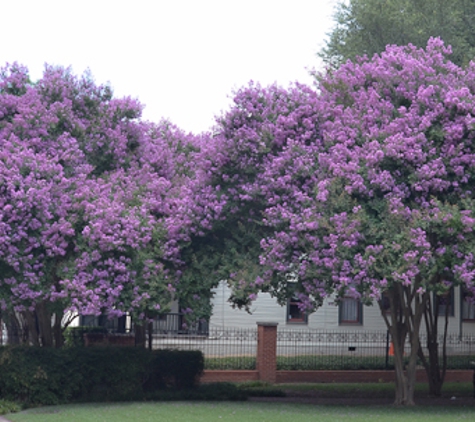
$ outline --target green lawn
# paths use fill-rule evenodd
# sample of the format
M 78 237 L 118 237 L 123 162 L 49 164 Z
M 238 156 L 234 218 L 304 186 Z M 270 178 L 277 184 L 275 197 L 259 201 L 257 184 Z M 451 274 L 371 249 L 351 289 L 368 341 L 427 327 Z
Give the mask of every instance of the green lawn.
M 154 403 L 90 404 L 47 407 L 31 409 L 20 413 L 6 415 L 8 419 L 14 422 L 137 422 L 171 422 L 175 421 L 192 422 L 228 421 L 265 422 L 287 422 L 292 421 L 307 422 L 388 422 L 393 421 L 416 422 L 442 422 L 464 420 L 473 420 L 474 414 L 474 407 L 445 407 L 440 406 L 405 408 L 397 408 L 389 406 L 317 406 L 313 405 L 251 402 L 162 402 Z
M 33 408 L 19 413 L 9 414 L 4 417 L 14 422 L 108 422 L 163 421 L 204 422 L 217 421 L 276 422 L 293 420 L 319 422 L 379 422 L 394 421 L 409 422 L 414 421 L 443 422 L 461 420 L 473 420 L 475 413 L 475 398 L 469 407 L 449 406 L 417 406 L 413 408 L 398 408 L 391 406 L 328 406 L 304 404 L 249 402 L 188 402 L 190 401 L 81 404 Z M 300 392 L 304 395 L 313 394 L 321 398 L 366 398 L 371 397 L 391 400 L 394 396 L 394 385 L 389 383 L 336 384 L 303 384 L 271 385 L 256 382 L 242 383 L 240 387 L 255 393 L 282 389 L 294 394 Z M 443 391 L 444 400 L 448 400 L 453 396 L 472 399 L 473 389 L 472 383 L 445 383 Z M 418 398 L 427 397 L 427 386 L 423 384 L 416 384 L 416 403 Z M 208 389 L 208 395 L 217 393 L 214 389 Z M 225 391 L 224 384 L 221 389 Z

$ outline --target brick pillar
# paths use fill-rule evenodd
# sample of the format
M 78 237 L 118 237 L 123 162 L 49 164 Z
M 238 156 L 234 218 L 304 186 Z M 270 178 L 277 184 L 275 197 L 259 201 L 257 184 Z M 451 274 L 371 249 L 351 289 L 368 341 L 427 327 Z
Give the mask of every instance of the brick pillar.
M 257 357 L 256 364 L 256 368 L 258 372 L 259 380 L 271 383 L 276 383 L 276 363 L 277 329 L 278 323 L 266 322 L 257 322 L 258 328 Z

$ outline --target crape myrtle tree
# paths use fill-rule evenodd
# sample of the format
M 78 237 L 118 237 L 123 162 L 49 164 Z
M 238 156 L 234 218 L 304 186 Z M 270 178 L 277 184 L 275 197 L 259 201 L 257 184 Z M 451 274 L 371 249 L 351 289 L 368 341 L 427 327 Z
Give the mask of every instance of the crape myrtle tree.
M 282 203 L 301 203 L 306 201 L 305 195 L 312 195 L 313 161 L 319 147 L 314 143 L 318 135 L 317 116 L 317 93 L 312 89 L 302 85 L 295 85 L 287 90 L 277 86 L 263 87 L 253 83 L 235 93 L 233 107 L 218 119 L 211 138 L 201 143 L 195 157 L 198 169 L 192 183 L 186 185 L 186 192 L 182 196 L 170 223 L 181 236 L 173 239 L 176 243 L 179 259 L 186 263 L 177 290 L 200 286 L 202 291 L 187 295 L 186 310 L 193 314 L 202 300 L 199 317 L 210 317 L 209 292 L 220 280 L 226 280 L 233 289 L 232 304 L 246 307 L 258 289 L 249 283 L 260 277 L 263 269 L 259 261 L 260 241 L 276 230 L 264 221 L 264 213 L 267 207 Z M 269 285 L 258 286 L 264 289 L 268 287 L 281 300 L 285 300 L 289 293 L 285 284 L 276 289 Z
M 173 289 L 169 272 L 161 261 L 166 230 L 162 221 L 167 212 L 165 197 L 173 185 L 165 166 L 158 171 L 151 171 L 154 161 L 146 162 L 145 157 L 152 158 L 169 144 L 157 141 L 157 131 L 152 124 L 140 123 L 141 105 L 129 98 L 114 99 L 109 86 L 96 86 L 89 74 L 77 78 L 67 69 L 46 66 L 42 79 L 32 84 L 24 67 L 15 64 L 4 68 L 0 72 L 0 301 L 3 317 L 12 333 L 17 327 L 24 336 L 20 341 L 49 346 L 62 344 L 61 330 L 67 325 L 66 312 L 71 311 L 81 314 L 105 314 L 112 317 L 128 312 L 139 320 L 158 312 L 160 305 L 169 303 Z
M 424 319 L 429 338 L 434 328 L 432 295 L 446 294 L 456 284 L 473 291 L 474 267 L 474 187 L 475 155 L 474 134 L 474 63 L 463 70 L 445 58 L 451 51 L 438 39 L 431 39 L 425 50 L 414 47 L 389 47 L 379 56 L 346 63 L 337 70 L 320 77 L 319 120 L 320 145 L 313 161 L 314 177 L 301 202 L 280 200 L 265 210 L 266 220 L 276 231 L 262 241 L 261 264 L 268 270 L 253 284 L 268 289 L 280 289 L 286 274 L 297 287 L 303 306 L 312 309 L 332 292 L 338 298 L 349 296 L 368 304 L 378 302 L 395 346 L 396 404 L 414 404 L 415 373 L 417 358 L 421 356 L 420 332 Z M 429 348 L 429 361 L 422 359 L 429 372 L 431 391 L 438 394 L 444 377 L 438 373 L 437 346 L 435 338 Z M 288 189 L 300 190 L 301 179 L 292 176 L 293 168 L 289 166 Z M 404 346 L 407 339 L 410 346 L 407 369 L 404 365 Z M 389 315 L 384 306 L 383 295 L 389 302 Z
M 168 121 L 162 121 L 158 124 L 150 124 L 147 131 L 147 142 L 143 142 L 138 150 L 139 163 L 143 173 L 148 173 L 152 184 L 165 194 L 158 196 L 150 189 L 147 199 L 151 214 L 159 223 L 160 242 L 152 242 L 160 253 L 156 256 L 163 265 L 164 283 L 174 301 L 178 303 L 180 312 L 185 315 L 184 327 L 209 319 L 211 310 L 209 302 L 212 276 L 200 272 L 201 264 L 190 251 L 191 238 L 202 236 L 208 221 L 221 212 L 220 200 L 209 190 L 207 172 L 203 168 L 206 162 L 203 158 L 212 150 L 217 152 L 208 132 L 198 135 L 186 133 Z M 169 303 L 163 303 L 161 310 L 167 311 Z M 160 188 L 166 183 L 166 189 Z

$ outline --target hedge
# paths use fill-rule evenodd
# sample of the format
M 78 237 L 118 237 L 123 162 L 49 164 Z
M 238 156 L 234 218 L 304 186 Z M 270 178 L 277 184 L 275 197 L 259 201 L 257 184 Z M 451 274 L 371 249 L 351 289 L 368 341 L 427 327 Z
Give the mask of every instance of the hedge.
M 86 401 L 113 401 L 140 400 L 160 390 L 191 388 L 195 386 L 203 369 L 203 354 L 198 351 L 178 351 L 164 350 L 150 351 L 142 348 L 128 347 L 75 347 L 60 349 L 29 347 L 0 347 L 0 398 L 16 401 L 26 404 L 39 404 L 48 405 L 71 402 Z

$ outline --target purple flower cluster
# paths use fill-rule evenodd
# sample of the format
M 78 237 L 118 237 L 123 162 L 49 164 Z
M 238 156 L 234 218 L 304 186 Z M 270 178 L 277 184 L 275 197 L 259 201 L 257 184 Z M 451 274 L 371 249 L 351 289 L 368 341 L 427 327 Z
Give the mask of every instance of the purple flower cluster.
M 165 122 L 155 125 L 138 121 L 142 106 L 130 98 L 114 99 L 109 86 L 96 86 L 88 74 L 78 79 L 67 69 L 46 66 L 42 80 L 31 84 L 25 68 L 15 64 L 0 70 L 0 295 L 2 308 L 21 312 L 25 310 L 33 311 L 41 303 L 60 303 L 65 311 L 74 311 L 84 314 L 106 314 L 116 316 L 129 312 L 137 316 L 155 312 L 171 301 L 175 276 L 171 274 L 164 257 L 172 252 L 166 248 L 169 224 L 166 219 L 175 213 L 175 203 L 180 201 L 182 189 L 194 171 L 190 165 L 189 155 L 200 140 L 185 134 Z
M 237 303 L 253 300 L 260 289 L 285 297 L 292 285 L 303 306 L 312 310 L 331 292 L 371 301 L 396 284 L 411 287 L 418 295 L 460 284 L 473 291 L 474 264 L 475 90 L 475 63 L 461 69 L 446 59 L 450 50 L 438 39 L 430 39 L 426 49 L 393 46 L 377 57 L 346 63 L 337 70 L 318 76 L 316 88 L 296 84 L 286 89 L 276 86 L 264 88 L 254 83 L 235 92 L 234 105 L 218 119 L 212 133 L 187 134 L 165 120 L 157 124 L 140 121 L 141 105 L 131 98 L 115 99 L 109 86 L 97 86 L 88 74 L 78 78 L 67 69 L 46 66 L 42 79 L 32 84 L 26 69 L 14 63 L 0 70 L 0 304 L 18 311 L 34 309 L 41 302 L 60 302 L 64 309 L 90 314 L 120 315 L 128 311 L 144 319 L 167 306 L 172 297 L 178 298 L 187 314 L 209 315 L 210 288 L 225 277 L 234 285 Z

